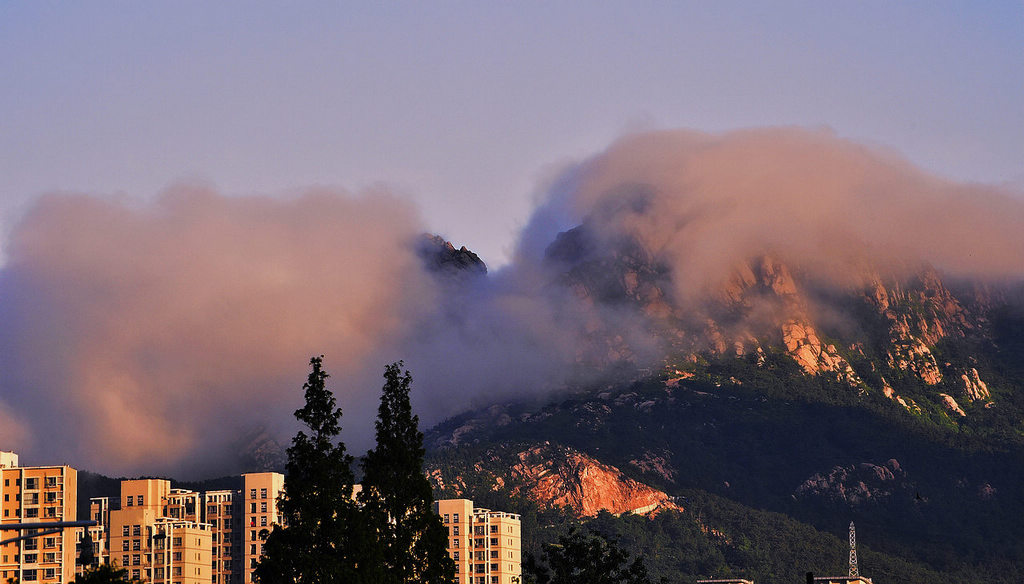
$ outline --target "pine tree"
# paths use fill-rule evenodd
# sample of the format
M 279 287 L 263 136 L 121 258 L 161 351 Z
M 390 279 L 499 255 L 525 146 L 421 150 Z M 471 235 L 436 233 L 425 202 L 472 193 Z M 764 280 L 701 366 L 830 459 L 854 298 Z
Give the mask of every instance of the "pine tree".
M 423 472 L 423 435 L 418 428 L 418 417 L 412 414 L 409 395 L 412 379 L 408 371 L 401 371 L 403 362 L 387 365 L 376 427 L 376 448 L 368 452 L 362 464 L 364 475 L 360 499 L 371 526 L 377 532 L 375 557 L 380 559 L 378 565 L 384 569 L 372 578 L 372 582 L 432 584 L 446 584 L 454 581 L 455 565 L 447 553 L 447 531 L 434 511 L 432 489 Z
M 288 460 L 283 494 L 278 505 L 285 524 L 274 529 L 266 540 L 263 557 L 255 572 L 257 580 L 264 583 L 325 584 L 340 582 L 357 582 L 356 573 L 358 561 L 355 550 L 359 544 L 352 539 L 362 518 L 352 498 L 354 478 L 351 468 L 352 459 L 343 443 L 337 440 L 342 412 L 325 383 L 328 375 L 322 368 L 322 356 L 310 359 L 312 370 L 304 386 L 305 406 L 295 412 L 295 417 L 309 428 L 309 434 L 299 430 L 287 452 Z

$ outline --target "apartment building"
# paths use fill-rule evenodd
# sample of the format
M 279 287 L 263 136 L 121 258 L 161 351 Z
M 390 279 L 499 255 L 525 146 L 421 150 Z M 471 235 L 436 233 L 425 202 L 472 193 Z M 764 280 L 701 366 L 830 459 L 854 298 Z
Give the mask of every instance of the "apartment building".
M 522 579 L 521 558 L 521 522 L 520 515 L 474 507 L 472 501 L 467 499 L 445 499 L 434 502 L 434 511 L 440 516 L 448 532 L 448 552 L 457 565 L 456 584 L 518 584 Z
M 244 498 L 244 510 L 245 540 L 242 545 L 243 557 L 242 584 L 251 584 L 256 566 L 263 552 L 263 545 L 273 525 L 282 523 L 278 512 L 276 503 L 278 496 L 284 491 L 284 476 L 279 473 L 265 472 L 263 473 L 247 473 L 243 475 L 243 486 L 241 494 Z
M 212 584 L 222 584 L 236 582 L 241 582 L 241 559 L 240 538 L 236 531 L 244 523 L 238 491 L 230 490 L 216 490 L 203 493 L 205 520 L 213 529 L 211 545 Z
M 132 579 L 142 579 L 155 584 L 211 584 L 211 526 L 196 519 L 194 504 L 196 500 L 189 491 L 171 490 L 169 481 L 161 479 L 123 480 L 117 508 L 112 508 L 109 500 L 91 500 L 90 512 L 102 514 L 102 505 L 107 504 L 109 521 L 105 526 L 107 559 L 127 569 Z M 191 515 L 186 510 L 190 501 L 193 505 Z
M 17 453 L 0 451 L 0 522 L 5 524 L 22 523 L 40 523 L 40 531 L 45 529 L 47 522 L 77 521 L 77 471 L 69 466 L 53 466 L 21 467 Z M 74 577 L 77 538 L 73 530 L 64 531 L 10 543 L 0 546 L 0 582 L 14 577 L 23 583 L 57 584 L 70 582 Z M 14 538 L 29 532 L 0 531 L 0 540 Z
M 103 551 L 98 556 L 128 568 L 131 577 L 139 577 L 155 584 L 233 584 L 252 583 L 254 570 L 262 554 L 263 544 L 273 525 L 281 523 L 276 502 L 284 487 L 284 478 L 281 473 L 243 473 L 238 490 L 218 490 L 201 493 L 182 489 L 171 489 L 169 481 L 156 479 L 125 480 L 121 484 L 121 496 L 116 501 L 106 497 L 90 499 L 90 517 L 102 524 L 93 531 L 93 537 L 104 541 L 96 546 Z

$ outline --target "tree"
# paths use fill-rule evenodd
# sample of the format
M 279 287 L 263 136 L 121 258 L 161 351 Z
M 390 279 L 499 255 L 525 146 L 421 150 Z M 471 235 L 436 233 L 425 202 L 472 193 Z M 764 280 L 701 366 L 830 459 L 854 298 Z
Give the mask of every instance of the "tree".
M 362 464 L 364 475 L 360 497 L 370 526 L 375 532 L 375 554 L 383 571 L 375 576 L 374 582 L 432 584 L 446 584 L 454 581 L 455 563 L 447 554 L 447 531 L 438 515 L 434 513 L 432 489 L 423 472 L 423 435 L 418 428 L 418 417 L 413 415 L 409 397 L 412 379 L 408 371 L 402 371 L 403 363 L 399 361 L 385 367 L 383 387 L 376 425 L 376 448 L 368 452 Z
M 641 558 L 637 557 L 630 562 L 630 555 L 614 542 L 597 533 L 585 535 L 573 530 L 568 536 L 559 537 L 559 544 L 552 544 L 546 547 L 541 561 L 529 554 L 523 563 L 526 581 L 535 584 L 574 584 L 580 582 L 591 584 L 652 584 Z
M 76 577 L 71 584 L 114 584 L 137 583 L 141 581 L 128 578 L 128 572 L 125 568 L 119 567 L 109 564 L 103 564 L 93 567 L 86 567 L 84 573 Z
M 81 540 L 79 545 L 80 549 L 78 561 L 77 563 L 82 566 L 87 570 L 95 564 L 96 560 L 94 549 L 94 542 L 88 529 L 85 529 L 82 540 Z
M 356 572 L 359 561 L 353 537 L 360 522 L 359 512 L 352 498 L 354 478 L 351 468 L 352 458 L 346 451 L 345 445 L 339 441 L 341 410 L 325 384 L 328 375 L 322 368 L 322 356 L 310 359 L 312 370 L 304 386 L 305 406 L 295 412 L 295 417 L 309 428 L 309 433 L 299 430 L 287 451 L 288 459 L 283 493 L 278 504 L 285 525 L 277 527 L 267 536 L 263 557 L 256 570 L 257 581 L 265 583 L 324 584 L 339 582 L 356 582 Z

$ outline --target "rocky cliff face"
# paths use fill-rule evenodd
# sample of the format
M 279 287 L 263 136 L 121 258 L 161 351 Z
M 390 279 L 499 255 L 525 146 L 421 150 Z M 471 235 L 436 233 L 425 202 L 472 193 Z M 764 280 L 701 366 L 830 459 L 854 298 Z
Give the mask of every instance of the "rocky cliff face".
M 593 516 L 602 510 L 618 515 L 627 513 L 647 514 L 666 509 L 682 509 L 665 493 L 626 476 L 618 469 L 570 447 L 559 446 L 547 442 L 526 448 L 509 450 L 503 447 L 491 449 L 471 470 L 473 481 L 486 480 L 493 490 L 503 490 L 515 496 L 522 496 L 546 508 L 566 508 L 581 516 Z M 464 473 L 453 475 L 438 467 L 428 469 L 428 476 L 438 490 L 457 496 L 465 494 L 471 489 Z
M 477 254 L 469 250 L 464 246 L 456 249 L 452 243 L 437 235 L 424 234 L 418 243 L 417 250 L 427 269 L 436 274 L 445 277 L 461 279 L 485 275 L 487 271 L 486 265 Z
M 518 462 L 511 467 L 509 474 L 512 485 L 512 492 L 526 494 L 531 499 L 547 506 L 566 506 L 583 516 L 592 516 L 603 510 L 616 514 L 630 513 L 645 514 L 661 509 L 680 509 L 667 494 L 623 475 L 618 468 L 600 462 L 593 458 L 571 448 L 554 446 L 546 443 L 518 453 Z
M 795 495 L 798 499 L 820 498 L 832 502 L 838 502 L 855 507 L 889 502 L 895 497 L 902 497 L 908 500 L 913 499 L 924 502 L 916 488 L 910 481 L 898 461 L 892 459 L 880 465 L 867 462 L 849 466 L 836 466 L 824 473 L 816 473 L 796 488 Z
M 635 317 L 628 325 L 642 329 L 647 338 L 656 338 L 668 360 L 679 363 L 706 355 L 717 357 L 755 355 L 762 359 L 766 352 L 780 352 L 789 356 L 808 375 L 836 378 L 863 392 L 884 394 L 911 414 L 922 413 L 920 391 L 912 398 L 894 387 L 922 387 L 927 400 L 943 408 L 952 419 L 970 414 L 967 405 L 978 401 L 990 407 L 998 399 L 972 360 L 943 360 L 936 352 L 950 340 L 987 337 L 988 313 L 998 299 L 992 291 L 979 286 L 950 289 L 935 270 L 925 266 L 910 276 L 883 276 L 868 266 L 860 273 L 847 275 L 842 284 L 818 282 L 771 256 L 761 256 L 735 268 L 724 284 L 696 298 L 677 299 L 670 272 L 640 246 L 625 239 L 616 247 L 598 247 L 590 241 L 584 225 L 561 235 L 548 250 L 548 263 L 559 274 L 560 282 L 591 306 L 613 306 L 618 314 L 631 309 Z M 614 327 L 623 320 L 619 316 L 588 328 L 589 339 L 602 347 L 589 353 L 627 360 L 637 353 L 629 345 L 629 335 Z

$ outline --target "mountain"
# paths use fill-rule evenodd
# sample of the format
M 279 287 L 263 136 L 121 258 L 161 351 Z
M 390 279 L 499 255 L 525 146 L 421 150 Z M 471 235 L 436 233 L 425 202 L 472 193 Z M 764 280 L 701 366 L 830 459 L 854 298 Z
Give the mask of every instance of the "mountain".
M 585 223 L 556 237 L 542 260 L 553 287 L 567 292 L 589 311 L 578 365 L 591 372 L 544 401 L 509 401 L 456 416 L 428 432 L 431 477 L 439 494 L 465 496 L 522 511 L 538 529 L 531 551 L 572 522 L 581 521 L 632 542 L 669 581 L 745 574 L 765 583 L 798 581 L 806 571 L 845 573 L 845 530 L 852 519 L 858 526 L 861 573 L 885 582 L 943 579 L 955 582 L 1012 582 L 1024 578 L 1024 528 L 1017 519 L 1024 510 L 1024 313 L 1020 283 L 956 279 L 926 264 L 881 267 L 863 261 L 830 274 L 763 253 L 731 267 L 725 279 L 703 288 L 679 281 L 679 275 L 637 240 L 626 236 L 603 242 Z

